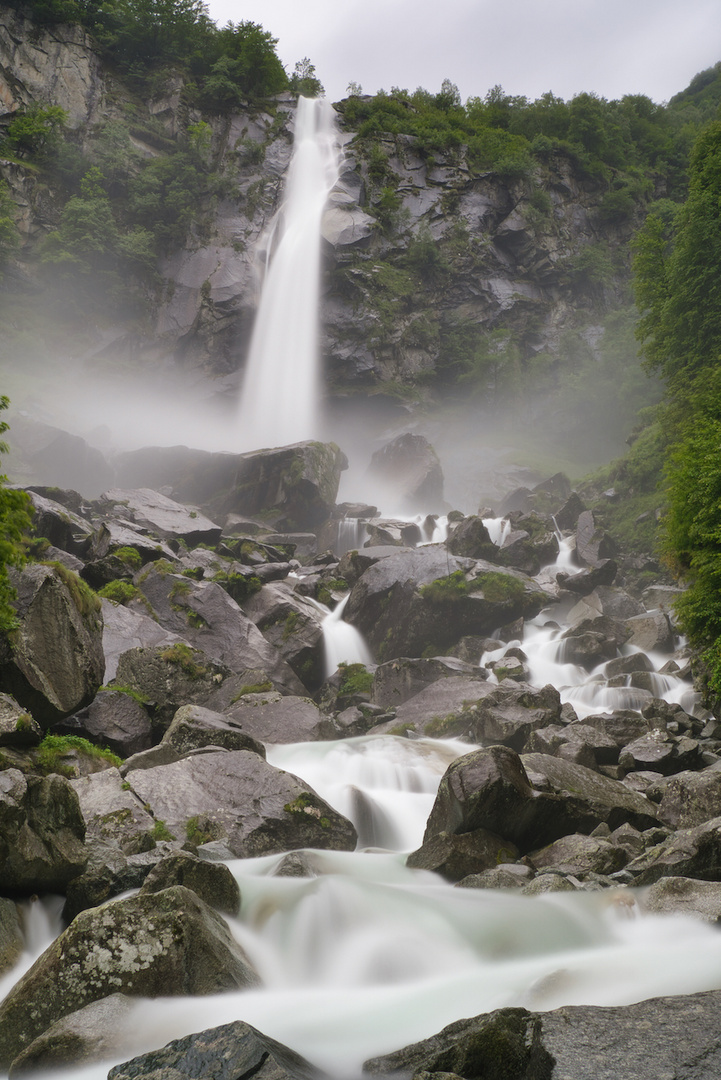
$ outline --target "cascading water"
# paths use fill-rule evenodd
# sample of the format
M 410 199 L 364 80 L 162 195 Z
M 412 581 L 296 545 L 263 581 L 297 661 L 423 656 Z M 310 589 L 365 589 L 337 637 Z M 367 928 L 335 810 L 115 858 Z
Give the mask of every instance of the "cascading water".
M 299 99 L 296 116 L 293 154 L 289 168 L 283 204 L 266 238 L 267 263 L 242 391 L 239 413 L 239 450 L 284 445 L 317 437 L 317 410 L 320 397 L 318 366 L 318 323 L 320 276 L 321 220 L 328 196 L 339 176 L 340 155 L 332 106 L 323 99 Z

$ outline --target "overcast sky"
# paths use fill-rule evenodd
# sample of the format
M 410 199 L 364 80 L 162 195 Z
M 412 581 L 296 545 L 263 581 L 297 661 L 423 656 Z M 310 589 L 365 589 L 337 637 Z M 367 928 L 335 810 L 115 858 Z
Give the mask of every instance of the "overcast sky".
M 256 21 L 278 39 L 277 52 L 290 74 L 299 58 L 310 57 L 331 101 L 345 96 L 349 81 L 358 82 L 367 94 L 396 86 L 413 90 L 419 85 L 435 93 L 445 77 L 457 85 L 464 101 L 500 83 L 506 92 L 534 98 L 549 90 L 566 99 L 581 91 L 592 91 L 610 99 L 629 93 L 644 93 L 660 104 L 685 87 L 695 73 L 721 60 L 721 0 L 208 0 L 210 15 L 218 23 Z

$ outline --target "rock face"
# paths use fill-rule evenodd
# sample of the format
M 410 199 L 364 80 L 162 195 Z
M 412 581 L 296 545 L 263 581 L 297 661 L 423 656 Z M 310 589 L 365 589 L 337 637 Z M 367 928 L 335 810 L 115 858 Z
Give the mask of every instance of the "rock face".
M 223 921 L 190 890 L 177 886 L 158 893 L 135 897 L 81 913 L 20 980 L 0 1006 L 0 1067 L 5 1069 L 25 1047 L 55 1021 L 84 1006 L 117 991 L 149 997 L 171 994 L 211 994 L 256 985 L 257 978 L 239 946 L 231 937 Z
M 17 593 L 16 607 L 20 626 L 0 646 L 0 686 L 15 697 L 17 701 L 31 712 L 35 720 L 44 727 L 92 702 L 102 682 L 105 666 L 102 644 L 102 620 L 99 601 L 87 591 L 83 592 L 75 576 L 59 567 L 36 564 L 27 567 L 13 578 Z

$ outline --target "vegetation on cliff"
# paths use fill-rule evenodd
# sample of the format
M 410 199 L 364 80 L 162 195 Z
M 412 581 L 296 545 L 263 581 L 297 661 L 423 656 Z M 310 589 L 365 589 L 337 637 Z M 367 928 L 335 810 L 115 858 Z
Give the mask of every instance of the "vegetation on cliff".
M 721 697 L 721 294 L 718 287 L 721 264 L 721 121 L 714 120 L 704 128 L 692 149 L 688 198 L 680 208 L 661 203 L 648 218 L 639 236 L 636 264 L 637 297 L 641 312 L 639 335 L 649 368 L 660 371 L 666 381 L 667 397 L 659 423 L 665 445 L 668 508 L 664 522 L 664 549 L 669 565 L 690 586 L 676 606 L 685 632 L 702 651 L 711 691 Z

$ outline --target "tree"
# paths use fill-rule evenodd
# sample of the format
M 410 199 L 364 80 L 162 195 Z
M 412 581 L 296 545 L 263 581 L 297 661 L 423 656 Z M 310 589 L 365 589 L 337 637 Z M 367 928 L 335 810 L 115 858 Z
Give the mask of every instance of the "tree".
M 315 67 L 307 57 L 306 57 L 296 63 L 293 75 L 290 80 L 290 90 L 306 97 L 321 97 L 325 92 L 322 84 L 317 77 Z
M 14 206 L 8 186 L 4 181 L 0 181 L 0 267 L 19 246 L 19 235 L 15 221 Z
M 67 119 L 67 113 L 58 106 L 45 106 L 33 105 L 15 118 L 8 127 L 7 140 L 18 156 L 22 157 L 30 155 L 39 156 L 47 155 L 57 141 L 60 133 Z
M 9 577 L 9 567 L 21 567 L 26 559 L 24 541 L 32 526 L 32 505 L 26 492 L 7 488 L 7 476 L 1 474 L 0 479 L 0 632 L 7 633 L 17 626 L 17 618 L 12 602 L 16 594 Z M 9 399 L 3 395 L 0 399 L 0 410 L 6 410 L 9 405 Z M 0 440 L 0 454 L 7 454 L 10 450 L 5 440 Z M 0 421 L 0 435 L 4 435 L 9 429 L 8 422 Z

